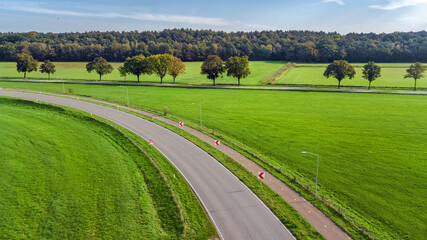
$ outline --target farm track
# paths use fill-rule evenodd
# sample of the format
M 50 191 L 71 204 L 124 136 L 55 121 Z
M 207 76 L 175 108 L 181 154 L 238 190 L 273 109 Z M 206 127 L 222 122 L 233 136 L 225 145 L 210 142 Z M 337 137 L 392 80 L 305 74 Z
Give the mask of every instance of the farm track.
M 427 91 L 414 91 L 392 90 L 377 90 L 355 89 L 344 89 L 322 88 L 313 88 L 291 87 L 274 87 L 252 86 L 226 86 L 218 85 L 214 86 L 204 85 L 188 85 L 168 84 L 146 83 L 117 82 L 105 82 L 83 81 L 68 81 L 46 80 L 34 80 L 12 79 L 0 79 L 0 81 L 7 82 L 25 82 L 54 83 L 77 84 L 105 85 L 122 86 L 152 86 L 167 87 L 190 88 L 195 88 L 218 89 L 231 89 L 254 90 L 264 90 L 287 91 L 296 91 L 319 92 L 323 92 L 364 93 L 372 93 L 395 94 L 404 94 L 423 95 L 427 95 Z
M 225 145 L 215 146 L 213 138 L 193 128 L 185 126 L 182 129 L 197 137 L 226 154 L 244 167 L 249 171 L 256 176 L 258 172 L 266 172 L 267 174 L 266 178 L 263 182 L 267 185 L 279 195 L 300 213 L 314 228 L 328 240 L 340 240 L 351 239 L 347 234 L 330 219 L 295 191 L 261 167 L 237 151 Z M 117 107 L 148 116 L 172 125 L 177 125 L 177 122 L 171 120 L 154 114 L 118 104 L 82 97 L 77 97 L 80 99 L 105 104 L 112 106 Z M 74 96 L 46 93 L 45 94 L 55 95 L 65 97 L 72 97 Z

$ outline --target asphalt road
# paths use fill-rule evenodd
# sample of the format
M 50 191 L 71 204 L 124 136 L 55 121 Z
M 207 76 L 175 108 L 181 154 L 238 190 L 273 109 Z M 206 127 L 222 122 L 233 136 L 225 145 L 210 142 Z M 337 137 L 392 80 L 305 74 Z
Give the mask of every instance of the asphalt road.
M 221 239 L 245 240 L 254 239 L 295 239 L 291 234 L 270 210 L 234 175 L 212 157 L 195 145 L 182 137 L 164 128 L 144 119 L 118 110 L 91 103 L 65 98 L 29 93 L 17 92 L 0 90 L 0 95 L 41 101 L 65 106 L 85 111 L 107 119 L 128 129 L 146 140 L 152 139 L 156 148 L 169 159 L 187 180 L 201 201 L 210 216 L 216 227 Z

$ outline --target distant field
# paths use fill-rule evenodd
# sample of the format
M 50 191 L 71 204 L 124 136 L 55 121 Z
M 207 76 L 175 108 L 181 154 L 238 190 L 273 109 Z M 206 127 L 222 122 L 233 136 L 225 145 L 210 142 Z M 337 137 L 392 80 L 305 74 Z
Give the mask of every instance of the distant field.
M 297 67 L 291 70 L 273 84 L 293 84 L 300 85 L 298 84 L 317 85 L 329 85 L 333 87 L 338 85 L 338 81 L 333 78 L 326 79 L 323 75 L 327 64 L 296 64 Z M 413 88 L 414 84 L 414 80 L 409 78 L 405 79 L 403 77 L 406 73 L 406 69 L 411 65 L 404 63 L 378 63 L 382 68 L 382 76 L 376 80 L 372 82 L 371 87 L 394 87 Z M 367 87 L 369 82 L 365 79 L 362 76 L 363 63 L 354 63 L 353 65 L 357 71 L 355 77 L 351 80 L 347 78 L 341 81 L 341 87 L 351 86 L 355 86 L 363 88 Z M 417 80 L 417 87 L 422 88 L 427 88 L 427 72 L 425 78 Z
M 192 209 L 189 214 L 187 208 L 182 211 L 188 222 L 184 224 L 180 217 L 177 203 L 173 199 L 170 187 L 157 171 L 147 156 L 142 153 L 138 148 L 114 128 L 80 115 L 49 106 L 0 97 L 0 141 L 3 145 L 0 149 L 0 239 L 178 239 L 208 238 L 214 233 L 214 229 L 203 209 L 188 185 L 184 184 L 179 188 L 179 183 L 171 184 L 183 207 Z M 178 178 L 173 181 L 185 183 L 182 178 Z
M 86 62 L 55 62 L 56 68 L 56 74 L 51 75 L 51 79 L 61 78 L 65 80 L 99 80 L 99 76 L 95 72 L 89 73 L 86 70 Z M 246 85 L 257 85 L 261 79 L 284 66 L 287 62 L 273 61 L 250 61 L 250 69 L 252 73 L 246 78 L 241 80 L 241 84 Z M 185 74 L 176 78 L 176 83 L 181 84 L 194 84 L 211 85 L 212 81 L 207 79 L 205 75 L 200 74 L 202 62 L 186 62 L 186 74 Z M 0 78 L 14 78 L 21 79 L 23 78 L 23 74 L 16 72 L 16 63 L 12 62 L 0 62 Z M 117 69 L 123 63 L 111 63 L 115 69 L 111 74 L 103 76 L 102 80 L 109 81 L 124 81 L 124 77 L 121 77 Z M 229 77 L 227 77 L 225 73 L 223 77 L 216 80 L 216 84 L 226 84 L 237 85 L 237 79 Z M 160 82 L 160 78 L 154 75 L 143 75 L 139 78 L 141 82 L 151 82 L 156 83 Z M 32 72 L 27 74 L 27 79 L 47 79 L 49 75 L 38 72 Z M 126 76 L 126 81 L 136 82 L 137 78 L 132 75 Z M 162 80 L 166 83 L 172 83 L 173 81 L 171 76 L 168 75 Z
M 199 107 L 192 105 L 193 101 L 203 105 L 203 124 L 217 133 L 228 137 L 249 147 L 254 152 L 262 154 L 274 163 L 298 176 L 314 188 L 316 162 L 313 156 L 301 154 L 301 150 L 320 154 L 319 185 L 320 194 L 329 196 L 346 208 L 354 209 L 367 223 L 368 230 L 388 233 L 396 238 L 421 239 L 426 235 L 425 223 L 427 219 L 424 208 L 426 204 L 427 163 L 426 159 L 427 139 L 427 107 L 426 96 L 406 95 L 304 92 L 261 91 L 251 90 L 193 89 L 129 86 L 130 105 L 141 109 L 161 112 L 167 106 L 172 117 L 197 126 L 199 121 Z M 124 90 L 116 86 L 99 86 L 66 84 L 66 88 L 72 88 L 74 93 L 125 104 L 126 95 Z M 0 82 L 0 87 L 40 90 L 60 93 L 62 88 L 61 84 L 49 84 Z

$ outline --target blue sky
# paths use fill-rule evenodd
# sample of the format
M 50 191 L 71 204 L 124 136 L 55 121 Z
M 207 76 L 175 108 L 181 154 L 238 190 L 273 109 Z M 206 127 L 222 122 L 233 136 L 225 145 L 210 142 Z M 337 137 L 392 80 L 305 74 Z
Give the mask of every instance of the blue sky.
M 330 32 L 336 31 L 344 34 L 350 32 L 375 32 L 414 31 L 427 30 L 427 0 L 277 0 L 215 0 L 211 1 L 181 0 L 123 0 L 119 1 L 105 0 L 101 1 L 93 0 L 54 1 L 50 0 L 29 1 L 11 0 L 0 0 L 0 32 L 26 32 L 30 31 L 49 32 L 119 31 L 143 30 L 162 30 L 166 28 L 179 28 L 208 29 L 230 31 L 274 30 L 310 30 Z

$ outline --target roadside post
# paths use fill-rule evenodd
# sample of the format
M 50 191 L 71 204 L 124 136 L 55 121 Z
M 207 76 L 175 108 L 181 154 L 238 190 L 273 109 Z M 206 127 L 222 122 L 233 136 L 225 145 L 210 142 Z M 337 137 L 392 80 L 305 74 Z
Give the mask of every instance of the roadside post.
M 314 153 L 303 151 L 300 153 L 305 154 L 311 154 L 317 156 L 317 165 L 316 178 L 315 193 L 315 201 L 317 197 L 317 186 L 318 178 L 319 162 L 319 155 L 318 155 Z
M 65 95 L 65 91 L 64 80 L 62 78 L 57 77 L 57 79 L 61 79 L 62 83 L 63 92 Z
M 199 105 L 200 107 L 200 130 L 202 130 L 202 105 L 198 103 L 192 103 L 193 105 L 196 104 L 194 105 Z
M 129 101 L 128 88 L 125 86 L 120 86 L 118 87 L 122 87 L 126 88 L 127 104 L 128 107 L 129 105 Z

